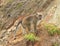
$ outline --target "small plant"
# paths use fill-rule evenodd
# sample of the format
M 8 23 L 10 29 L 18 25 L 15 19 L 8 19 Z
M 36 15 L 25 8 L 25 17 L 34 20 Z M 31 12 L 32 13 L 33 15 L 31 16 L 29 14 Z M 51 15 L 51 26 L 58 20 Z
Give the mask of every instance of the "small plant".
M 57 34 L 60 35 L 60 29 L 57 29 Z
M 57 29 L 55 28 L 53 28 L 49 30 L 48 31 L 50 35 L 55 35 L 53 34 L 57 33 Z
M 29 44 L 33 46 L 34 46 L 35 41 L 38 41 L 40 39 L 33 34 L 34 33 L 28 33 L 30 34 L 26 34 L 25 37 L 26 41 L 27 39 L 26 46 L 29 46 Z
M 50 24 L 46 24 L 45 26 L 48 31 L 48 33 L 51 35 L 55 35 L 53 34 L 57 33 L 58 29 L 56 25 Z
M 57 43 L 55 43 L 51 46 L 59 46 L 59 44 Z
M 30 33 L 25 35 L 25 39 L 29 41 L 33 41 L 33 42 L 37 40 L 38 40 L 40 39 L 33 34 L 34 33 Z
M 16 7 L 16 9 L 20 8 L 23 4 L 22 3 L 18 3 Z

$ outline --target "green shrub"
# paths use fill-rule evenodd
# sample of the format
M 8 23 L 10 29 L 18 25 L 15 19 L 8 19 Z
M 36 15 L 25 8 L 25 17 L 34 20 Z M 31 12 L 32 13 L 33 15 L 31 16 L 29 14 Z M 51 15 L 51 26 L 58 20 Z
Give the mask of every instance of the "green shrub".
M 22 3 L 18 3 L 16 7 L 16 9 L 20 8 L 23 4 Z
M 58 34 L 60 32 L 57 27 L 56 25 L 52 24 L 46 24 L 45 26 L 48 31 L 48 32 L 50 35 L 54 35 L 56 32 Z
M 30 33 L 25 35 L 25 39 L 29 41 L 35 41 L 40 39 L 33 34 L 34 33 Z
M 60 36 L 60 29 L 57 29 L 57 34 L 59 34 Z
M 57 43 L 55 43 L 51 46 L 59 46 L 59 44 Z

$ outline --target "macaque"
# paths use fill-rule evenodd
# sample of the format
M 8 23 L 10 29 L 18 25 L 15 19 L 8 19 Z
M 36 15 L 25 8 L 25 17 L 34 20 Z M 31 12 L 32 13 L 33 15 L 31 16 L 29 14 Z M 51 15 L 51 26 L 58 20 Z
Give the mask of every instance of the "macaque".
M 39 20 L 42 20 L 42 14 L 36 13 L 38 14 L 28 16 L 23 19 L 22 21 L 22 25 L 25 30 L 26 32 L 27 30 L 27 33 L 31 32 L 35 32 L 36 34 L 37 30 L 37 27 L 36 29 L 37 23 Z

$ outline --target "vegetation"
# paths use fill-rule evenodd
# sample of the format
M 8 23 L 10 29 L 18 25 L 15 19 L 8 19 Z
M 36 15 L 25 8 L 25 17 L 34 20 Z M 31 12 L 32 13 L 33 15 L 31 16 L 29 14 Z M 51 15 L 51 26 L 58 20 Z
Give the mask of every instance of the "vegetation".
M 22 5 L 22 3 L 18 3 L 16 7 L 17 9 L 21 7 Z
M 34 33 L 30 33 L 25 35 L 25 39 L 27 40 L 26 45 L 29 46 L 30 43 L 32 46 L 34 46 L 35 41 L 38 41 L 40 39 L 33 34 Z
M 60 29 L 57 29 L 57 34 L 60 35 Z
M 51 46 L 59 46 L 59 44 L 57 43 L 55 43 Z
M 45 26 L 48 31 L 49 34 L 52 35 L 57 34 L 55 33 L 60 34 L 60 30 L 58 29 L 56 25 L 52 24 L 46 24 Z
M 25 39 L 29 41 L 34 41 L 32 42 L 37 41 L 40 39 L 33 34 L 34 33 L 30 33 L 25 35 Z

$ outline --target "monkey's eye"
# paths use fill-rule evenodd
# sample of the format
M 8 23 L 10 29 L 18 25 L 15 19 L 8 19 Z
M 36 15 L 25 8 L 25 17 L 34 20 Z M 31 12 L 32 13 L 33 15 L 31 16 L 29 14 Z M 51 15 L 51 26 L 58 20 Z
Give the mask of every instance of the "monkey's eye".
M 10 15 L 9 13 L 8 17 L 12 16 Z
M 37 15 L 37 17 L 42 17 L 42 15 Z

